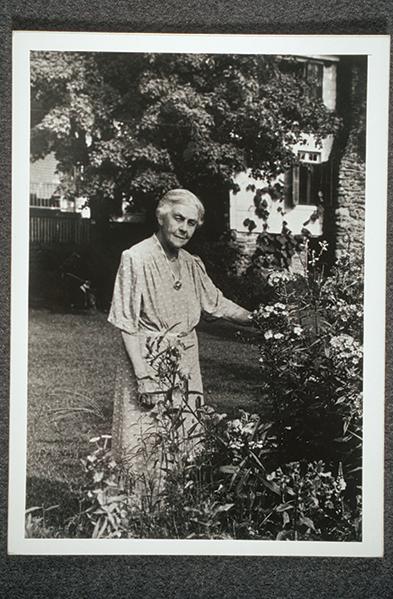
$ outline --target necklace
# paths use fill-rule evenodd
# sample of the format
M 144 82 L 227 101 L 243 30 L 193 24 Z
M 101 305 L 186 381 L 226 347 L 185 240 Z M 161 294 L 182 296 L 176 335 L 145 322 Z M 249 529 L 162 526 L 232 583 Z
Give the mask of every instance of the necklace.
M 176 276 L 171 266 L 171 263 L 166 254 L 157 236 L 155 234 L 154 236 L 156 241 L 160 249 L 160 250 L 164 256 L 171 274 L 174 282 L 173 287 L 176 290 L 180 290 L 182 286 L 182 284 L 180 272 L 180 261 L 179 264 L 179 277 L 176 277 Z M 173 262 L 178 259 L 177 258 L 172 261 Z

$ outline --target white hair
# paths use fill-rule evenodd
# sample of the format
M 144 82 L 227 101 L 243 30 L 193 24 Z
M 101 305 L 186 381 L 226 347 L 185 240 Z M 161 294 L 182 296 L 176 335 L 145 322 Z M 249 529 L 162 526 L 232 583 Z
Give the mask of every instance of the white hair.
M 161 217 L 168 213 L 171 208 L 177 204 L 192 205 L 198 210 L 198 226 L 202 225 L 204 220 L 205 210 L 203 204 L 198 198 L 198 197 L 188 190 L 184 189 L 174 189 L 167 192 L 159 201 L 156 210 L 156 214 L 157 218 Z

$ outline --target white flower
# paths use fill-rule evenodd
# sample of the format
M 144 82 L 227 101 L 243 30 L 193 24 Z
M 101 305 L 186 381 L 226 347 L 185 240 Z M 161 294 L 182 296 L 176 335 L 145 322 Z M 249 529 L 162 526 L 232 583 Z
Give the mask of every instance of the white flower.
M 229 423 L 231 428 L 235 430 L 239 430 L 242 428 L 242 424 L 240 420 L 241 419 L 236 419 Z
M 273 334 L 272 330 L 269 330 L 264 333 L 264 336 L 266 340 L 273 338 Z
M 267 281 L 269 285 L 269 286 L 273 286 L 281 279 L 275 275 L 273 274 L 268 277 Z
M 293 333 L 298 336 L 302 335 L 303 329 L 301 326 L 297 325 L 296 325 L 293 330 Z
M 345 362 L 345 360 L 351 360 L 353 364 L 357 364 L 360 359 L 362 359 L 363 353 L 361 344 L 357 341 L 351 336 L 347 334 L 341 334 L 331 338 L 330 343 L 334 353 L 334 359 L 338 362 Z
M 339 335 L 331 338 L 330 343 L 331 346 L 337 348 L 347 348 L 353 345 L 355 341 L 353 337 L 347 334 L 341 334 Z
M 268 277 L 267 281 L 270 286 L 274 286 L 280 283 L 281 282 L 285 282 L 290 280 L 290 276 L 286 272 L 280 271 L 273 271 Z
M 327 251 L 328 247 L 328 245 L 327 241 L 321 241 L 323 242 L 319 242 L 320 248 L 321 246 L 321 251 Z
M 285 305 L 281 303 L 277 303 L 276 302 L 275 307 L 282 310 L 285 310 Z
M 281 339 L 285 336 L 281 333 L 276 333 L 275 335 L 274 333 L 274 338 L 277 339 Z

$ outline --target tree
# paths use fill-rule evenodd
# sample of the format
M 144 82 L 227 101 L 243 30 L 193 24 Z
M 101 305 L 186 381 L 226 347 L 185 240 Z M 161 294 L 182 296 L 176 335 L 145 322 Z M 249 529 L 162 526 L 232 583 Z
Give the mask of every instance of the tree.
M 86 195 L 91 203 L 111 211 L 125 196 L 148 208 L 157 197 L 170 188 L 183 186 L 200 195 L 208 210 L 218 206 L 230 189 L 235 187 L 233 177 L 237 173 L 251 167 L 253 176 L 272 178 L 290 166 L 295 159 L 290 147 L 298 141 L 301 133 L 311 133 L 321 138 L 337 129 L 339 121 L 313 94 L 313 83 L 303 78 L 296 60 L 282 57 L 254 55 L 160 54 L 132 54 L 53 52 L 33 52 L 31 58 L 32 112 L 32 154 L 33 160 L 53 150 L 59 163 L 62 192 L 66 195 Z

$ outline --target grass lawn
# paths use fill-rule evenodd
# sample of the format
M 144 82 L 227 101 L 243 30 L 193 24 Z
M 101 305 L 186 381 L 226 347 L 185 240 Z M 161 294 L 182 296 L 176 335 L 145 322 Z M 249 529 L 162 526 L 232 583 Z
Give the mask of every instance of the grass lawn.
M 117 357 L 122 350 L 120 335 L 106 320 L 106 316 L 100 312 L 81 314 L 62 314 L 41 310 L 31 310 L 29 322 L 29 360 L 27 476 L 27 507 L 63 503 L 71 510 L 72 488 L 77 487 L 82 475 L 79 458 L 88 452 L 90 438 L 98 433 L 111 433 L 112 398 Z M 260 377 L 258 366 L 256 346 L 241 340 L 236 327 L 223 322 L 208 323 L 202 322 L 199 328 L 200 355 L 206 402 L 212 405 L 218 410 L 232 414 L 240 407 L 248 410 L 261 412 L 262 407 L 258 401 Z

